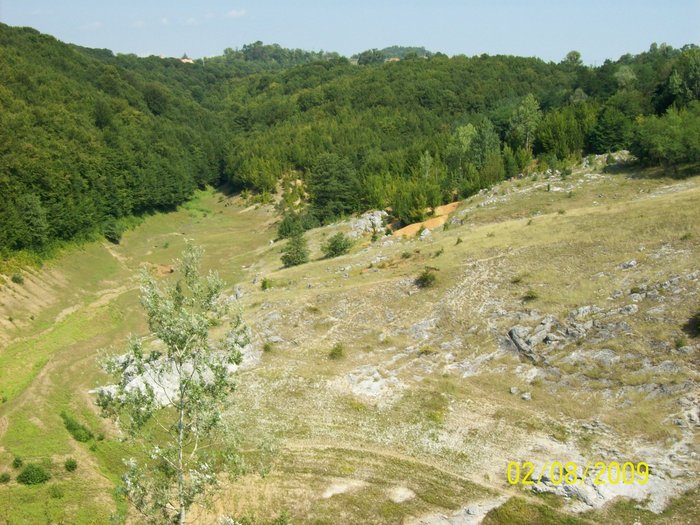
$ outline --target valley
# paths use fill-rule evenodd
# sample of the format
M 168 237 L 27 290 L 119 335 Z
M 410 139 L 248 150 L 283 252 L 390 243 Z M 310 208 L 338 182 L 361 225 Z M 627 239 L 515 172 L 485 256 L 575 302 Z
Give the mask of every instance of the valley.
M 22 285 L 5 276 L 0 303 L 0 466 L 10 465 L 16 455 L 27 461 L 50 461 L 54 478 L 43 486 L 0 485 L 0 518 L 9 523 L 107 523 L 112 512 L 132 523 L 139 522 L 115 490 L 126 451 L 113 424 L 100 417 L 90 391 L 106 381 L 96 362 L 100 353 L 119 353 L 130 333 L 145 335 L 148 329 L 139 302 L 138 269 L 146 263 L 163 280 L 172 279 L 169 269 L 189 238 L 205 249 L 204 268 L 217 270 L 228 283 L 227 294 L 239 300 L 253 336 L 238 374 L 239 386 L 224 417 L 235 430 L 251 469 L 239 479 L 226 479 L 211 508 L 191 510 L 196 523 L 213 523 L 225 515 L 262 523 L 338 523 L 464 524 L 469 523 L 694 523 L 698 516 L 698 357 L 700 342 L 694 320 L 700 301 L 700 176 L 671 179 L 659 169 L 626 165 L 623 157 L 606 169 L 606 156 L 589 157 L 569 174 L 553 171 L 511 178 L 458 203 L 441 225 L 406 236 L 388 235 L 372 240 L 365 222 L 352 218 L 307 231 L 312 260 L 305 264 L 283 269 L 279 252 L 286 241 L 276 241 L 279 216 L 272 204 L 257 204 L 207 188 L 173 212 L 149 215 L 117 244 L 100 241 L 69 249 L 42 267 L 25 269 Z M 508 484 L 506 470 L 509 461 L 536 463 L 645 462 L 652 466 L 648 484 L 593 484 L 591 477 L 574 486 L 541 483 L 533 487 Z M 349 254 L 322 260 L 320 245 L 339 230 L 356 238 Z M 87 444 L 78 442 L 67 432 L 60 414 L 73 414 L 97 436 Z M 434 269 L 435 285 L 421 288 L 414 281 L 426 267 Z M 78 460 L 77 476 L 58 468 L 69 456 Z

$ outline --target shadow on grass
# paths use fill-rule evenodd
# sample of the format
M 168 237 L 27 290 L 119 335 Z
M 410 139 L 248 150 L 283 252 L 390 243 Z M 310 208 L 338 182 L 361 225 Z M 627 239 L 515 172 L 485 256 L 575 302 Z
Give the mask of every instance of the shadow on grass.
M 690 317 L 690 319 L 683 325 L 682 330 L 691 337 L 700 337 L 700 310 L 694 316 Z
M 649 179 L 668 178 L 680 180 L 700 174 L 700 163 L 687 164 L 683 165 L 653 166 L 647 166 L 638 161 L 627 161 L 609 165 L 604 168 L 604 173 L 615 174 L 624 174 L 633 179 Z

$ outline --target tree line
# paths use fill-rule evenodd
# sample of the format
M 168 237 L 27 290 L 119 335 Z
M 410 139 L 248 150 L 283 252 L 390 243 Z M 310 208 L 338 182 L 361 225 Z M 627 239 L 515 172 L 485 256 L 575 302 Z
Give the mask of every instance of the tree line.
M 427 208 L 462 197 L 528 169 L 536 159 L 540 166 L 560 167 L 584 155 L 627 148 L 644 162 L 669 165 L 700 162 L 700 48 L 652 45 L 647 52 L 606 61 L 601 67 L 584 67 L 577 52 L 571 52 L 559 63 L 509 56 L 451 57 L 414 48 L 389 49 L 404 57 L 394 63 L 372 58 L 389 52 L 367 52 L 358 65 L 334 53 L 291 50 L 258 42 L 188 65 L 177 59 L 143 58 L 65 44 L 29 28 L 0 26 L 0 257 L 25 249 L 41 252 L 55 243 L 101 232 L 118 241 L 121 220 L 132 215 L 170 209 L 185 201 L 197 187 L 227 183 L 238 189 L 270 194 L 285 180 L 303 181 L 294 191 L 311 202 L 307 210 L 291 209 L 305 228 L 365 209 L 390 207 L 402 222 L 419 221 Z

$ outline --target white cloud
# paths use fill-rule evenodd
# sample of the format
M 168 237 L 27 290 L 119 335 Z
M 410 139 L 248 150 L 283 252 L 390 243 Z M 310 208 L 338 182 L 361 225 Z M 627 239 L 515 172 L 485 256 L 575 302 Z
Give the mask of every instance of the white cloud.
M 246 10 L 244 9 L 236 10 L 238 9 L 233 9 L 229 11 L 224 15 L 228 18 L 240 18 L 246 15 Z
M 140 20 L 134 20 L 131 25 L 132 27 L 137 28 L 141 28 L 145 26 L 145 22 L 144 21 L 139 19 Z
M 169 19 L 166 17 L 164 17 L 160 19 L 161 24 L 164 25 L 169 25 Z

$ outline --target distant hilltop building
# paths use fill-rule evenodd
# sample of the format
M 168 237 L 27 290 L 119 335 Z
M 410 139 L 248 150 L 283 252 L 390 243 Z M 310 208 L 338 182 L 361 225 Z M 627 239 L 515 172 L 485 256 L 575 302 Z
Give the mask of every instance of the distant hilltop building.
M 182 63 L 193 64 L 194 62 L 192 59 L 187 56 L 187 54 L 184 54 L 180 59 L 180 60 Z
M 401 60 L 400 58 L 396 57 L 385 58 L 385 62 L 397 62 Z

